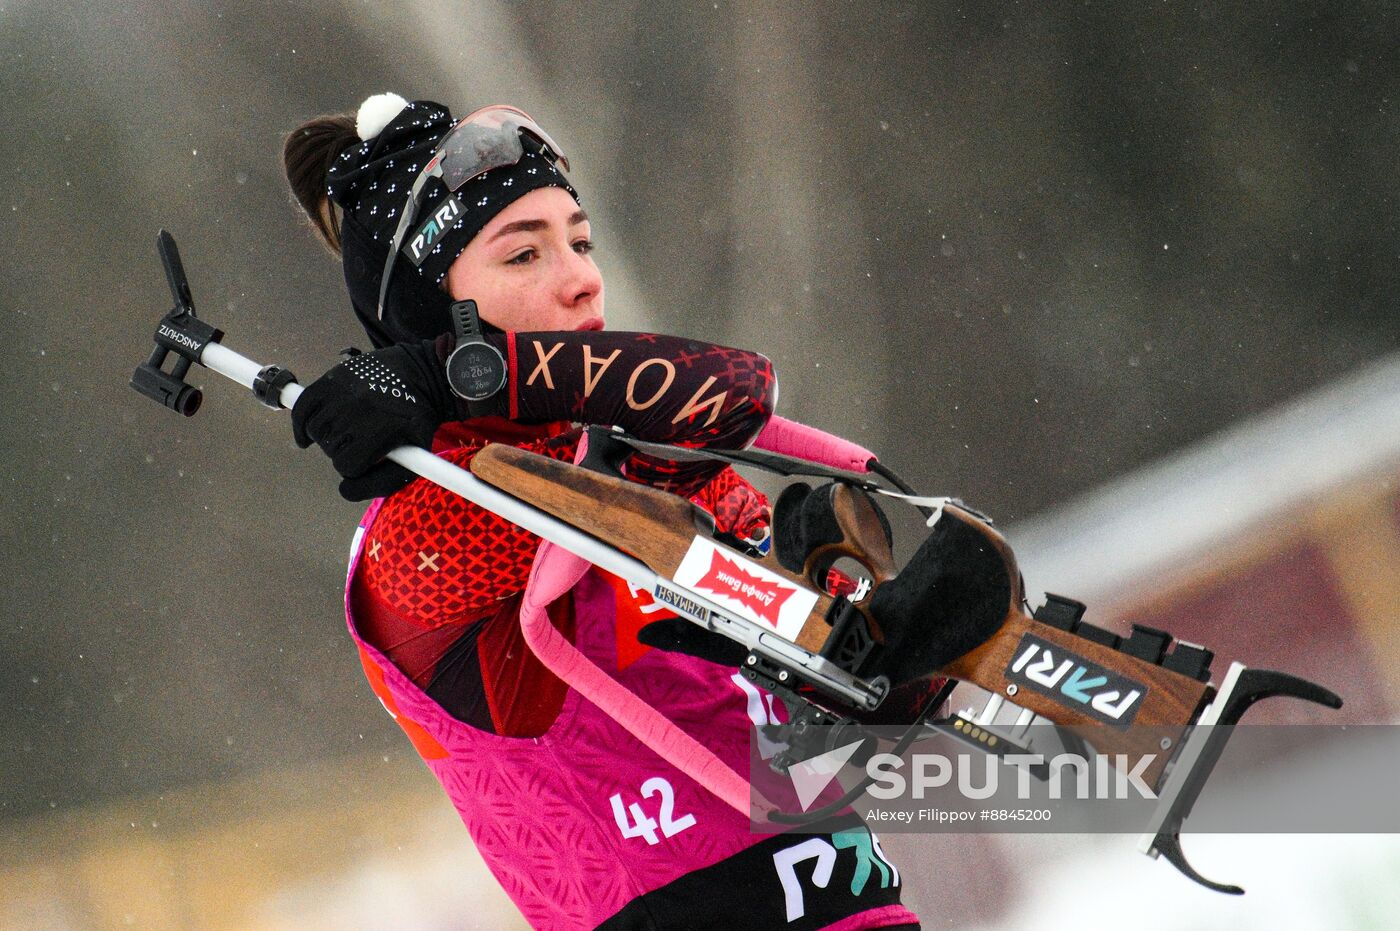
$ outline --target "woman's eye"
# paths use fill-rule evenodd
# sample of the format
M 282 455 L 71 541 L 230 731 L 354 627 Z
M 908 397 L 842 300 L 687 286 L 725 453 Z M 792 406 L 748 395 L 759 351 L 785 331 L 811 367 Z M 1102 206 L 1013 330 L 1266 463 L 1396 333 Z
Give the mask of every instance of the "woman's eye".
M 587 239 L 578 241 L 573 244 L 576 252 L 581 255 L 586 255 L 594 251 L 595 245 L 592 240 Z
M 531 249 L 527 249 L 519 254 L 507 260 L 507 264 L 522 265 L 526 265 L 533 261 L 536 255 L 535 250 Z

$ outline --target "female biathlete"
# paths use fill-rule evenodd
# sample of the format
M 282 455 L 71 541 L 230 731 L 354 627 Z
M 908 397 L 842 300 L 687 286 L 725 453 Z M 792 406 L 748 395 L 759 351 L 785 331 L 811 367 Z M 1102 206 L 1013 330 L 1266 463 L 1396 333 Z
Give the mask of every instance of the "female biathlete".
M 539 538 L 386 460 L 385 451 L 406 443 L 420 445 L 464 468 L 486 443 L 506 443 L 559 459 L 574 458 L 582 425 L 615 425 L 645 440 L 738 449 L 752 441 L 771 414 L 779 392 L 772 366 L 763 355 L 680 337 L 604 330 L 604 284 L 592 257 L 591 224 L 566 176 L 567 159 L 546 133 L 518 109 L 491 106 L 457 122 L 441 104 L 378 94 L 353 115 L 314 118 L 288 135 L 283 156 L 291 189 L 319 236 L 342 260 L 350 301 L 376 349 L 346 358 L 307 388 L 291 415 L 298 445 L 317 444 L 331 457 L 348 500 L 373 499 L 357 533 L 346 595 L 348 623 L 371 685 L 452 798 L 487 864 L 531 925 L 542 928 L 915 928 L 918 918 L 900 903 L 899 874 L 854 814 L 824 822 L 820 834 L 755 834 L 746 819 L 642 744 L 544 668 L 522 639 L 518 611 Z M 748 764 L 750 732 L 774 707 L 734 669 L 684 653 L 665 624 L 641 630 L 667 613 L 616 578 L 593 569 L 548 608 L 552 624 L 588 657 L 740 771 Z M 628 477 L 687 497 L 714 514 L 719 532 L 736 547 L 765 551 L 771 536 L 768 503 L 745 480 L 717 463 L 668 461 L 636 455 L 625 466 Z

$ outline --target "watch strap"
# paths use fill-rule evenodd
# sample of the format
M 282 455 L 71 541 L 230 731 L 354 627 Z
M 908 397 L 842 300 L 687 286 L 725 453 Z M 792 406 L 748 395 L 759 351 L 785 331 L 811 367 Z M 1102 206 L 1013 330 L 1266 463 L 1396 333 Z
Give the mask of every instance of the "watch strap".
M 458 344 L 465 342 L 482 342 L 483 338 L 479 317 L 475 303 L 472 299 L 456 302 L 451 305 L 454 333 Z

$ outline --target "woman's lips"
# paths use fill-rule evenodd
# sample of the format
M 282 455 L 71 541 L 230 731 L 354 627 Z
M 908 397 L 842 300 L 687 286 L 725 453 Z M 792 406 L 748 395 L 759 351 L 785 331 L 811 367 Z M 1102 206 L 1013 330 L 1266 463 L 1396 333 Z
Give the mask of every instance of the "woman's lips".
M 583 322 L 576 327 L 576 331 L 600 331 L 604 329 L 604 321 L 602 317 L 594 317 Z

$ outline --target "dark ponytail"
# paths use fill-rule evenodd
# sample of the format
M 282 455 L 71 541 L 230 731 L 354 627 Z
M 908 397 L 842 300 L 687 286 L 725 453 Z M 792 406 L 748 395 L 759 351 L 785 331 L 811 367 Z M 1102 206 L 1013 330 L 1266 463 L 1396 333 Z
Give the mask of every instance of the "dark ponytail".
M 286 136 L 283 152 L 284 169 L 294 197 L 307 216 L 318 236 L 336 256 L 340 254 L 340 231 L 336 208 L 327 197 L 327 174 L 336 159 L 348 148 L 359 141 L 354 116 L 347 114 L 314 117 Z

